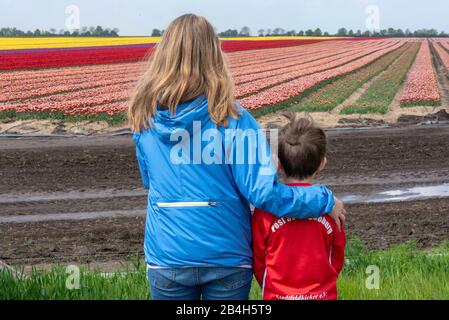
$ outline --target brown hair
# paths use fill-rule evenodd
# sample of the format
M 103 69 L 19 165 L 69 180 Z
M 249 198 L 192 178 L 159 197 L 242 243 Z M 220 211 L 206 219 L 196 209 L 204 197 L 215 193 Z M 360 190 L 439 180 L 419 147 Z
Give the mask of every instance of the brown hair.
M 298 118 L 294 113 L 284 114 L 289 120 L 289 123 L 279 130 L 279 139 L 278 154 L 279 160 L 287 177 L 302 179 L 312 176 L 319 168 L 322 161 L 326 155 L 327 141 L 326 134 L 322 129 L 315 125 L 311 119 L 305 118 Z
M 238 111 L 234 104 L 233 95 L 234 87 L 225 56 L 222 52 L 220 42 L 211 24 L 203 17 L 192 14 L 185 14 L 174 20 L 164 32 L 160 42 L 157 46 L 149 61 L 149 67 L 136 88 L 129 104 L 128 117 L 131 130 L 140 132 L 152 126 L 151 118 L 156 115 L 158 103 L 175 115 L 178 105 L 196 98 L 201 95 L 207 96 L 210 119 L 219 125 L 227 126 L 228 116 L 237 117 Z

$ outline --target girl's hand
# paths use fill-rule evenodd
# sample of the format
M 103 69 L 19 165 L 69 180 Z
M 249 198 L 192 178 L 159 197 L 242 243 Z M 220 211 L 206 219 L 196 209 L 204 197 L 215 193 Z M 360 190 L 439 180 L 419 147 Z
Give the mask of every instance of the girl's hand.
M 342 201 L 335 197 L 334 198 L 334 207 L 332 211 L 329 215 L 336 222 L 339 232 L 341 229 L 341 225 L 345 223 L 345 218 L 346 210 L 344 209 L 344 205 Z

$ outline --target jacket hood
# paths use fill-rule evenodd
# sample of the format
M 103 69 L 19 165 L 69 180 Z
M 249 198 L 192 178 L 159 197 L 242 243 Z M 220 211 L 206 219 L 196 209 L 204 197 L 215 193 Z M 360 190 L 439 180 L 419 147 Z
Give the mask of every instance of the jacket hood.
M 156 116 L 153 117 L 153 129 L 161 141 L 170 144 L 176 144 L 178 141 L 171 141 L 170 138 L 172 134 L 176 135 L 177 131 L 188 131 L 191 137 L 193 134 L 193 121 L 209 121 L 208 104 L 205 96 L 199 96 L 198 98 L 181 104 L 177 107 L 176 114 L 170 114 L 170 110 L 160 109 L 158 108 Z M 200 128 L 204 125 L 202 122 Z

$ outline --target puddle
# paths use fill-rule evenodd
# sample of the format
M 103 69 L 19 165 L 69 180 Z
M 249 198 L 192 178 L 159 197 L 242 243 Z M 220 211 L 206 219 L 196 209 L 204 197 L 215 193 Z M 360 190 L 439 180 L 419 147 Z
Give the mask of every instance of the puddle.
M 369 195 L 359 195 L 355 194 L 345 195 L 341 195 L 340 198 L 343 202 L 348 203 L 356 204 L 361 203 L 384 203 L 393 202 L 410 201 L 435 198 L 449 197 L 449 183 L 444 184 L 431 186 L 415 187 L 399 189 L 395 189 L 384 191 Z

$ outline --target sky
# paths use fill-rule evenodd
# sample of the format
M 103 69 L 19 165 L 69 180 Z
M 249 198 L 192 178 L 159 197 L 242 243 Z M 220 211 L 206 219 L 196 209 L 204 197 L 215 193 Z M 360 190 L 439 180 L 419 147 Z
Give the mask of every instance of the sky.
M 396 28 L 408 29 L 432 28 L 449 32 L 449 0 L 428 0 L 424 1 L 410 0 L 53 0 L 0 0 L 0 27 L 16 27 L 23 30 L 46 29 L 69 29 L 76 25 L 89 27 L 99 25 L 112 28 L 117 27 L 120 31 L 120 35 L 150 35 L 153 28 L 164 29 L 176 17 L 184 13 L 194 13 L 207 17 L 219 32 L 230 28 L 239 29 L 244 26 L 249 26 L 254 35 L 260 29 L 277 28 L 301 30 L 320 28 L 324 31 L 335 33 L 339 27 L 357 30 Z

